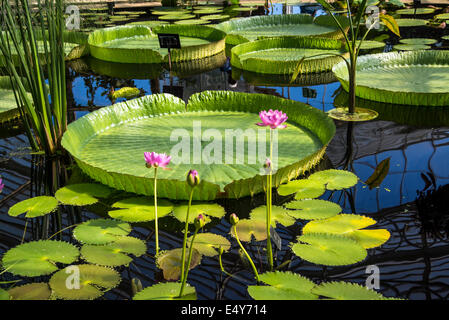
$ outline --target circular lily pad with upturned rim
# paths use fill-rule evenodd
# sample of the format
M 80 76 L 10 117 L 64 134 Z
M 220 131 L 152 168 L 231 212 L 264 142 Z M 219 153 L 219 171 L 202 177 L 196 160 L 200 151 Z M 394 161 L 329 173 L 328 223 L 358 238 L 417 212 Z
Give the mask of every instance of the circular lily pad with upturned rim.
M 186 162 L 182 162 L 182 153 L 173 148 L 178 145 L 180 139 L 170 142 L 172 132 L 175 128 L 193 143 L 191 139 L 194 121 L 201 121 L 202 133 L 212 127 L 215 133 L 225 135 L 225 130 L 239 129 L 254 134 L 260 132 L 261 141 L 268 132 L 255 124 L 260 121 L 258 113 L 262 110 L 280 109 L 289 116 L 287 127 L 278 131 L 278 152 L 283 156 L 278 158 L 278 169 L 272 180 L 275 186 L 292 179 L 313 166 L 323 155 L 326 146 L 335 133 L 335 127 L 332 121 L 322 112 L 302 103 L 262 94 L 253 94 L 222 91 L 211 91 L 192 95 L 186 107 L 183 101 L 173 96 L 162 94 L 151 95 L 106 107 L 89 114 L 70 124 L 63 138 L 62 144 L 75 158 L 82 170 L 95 179 L 116 188 L 140 194 L 153 195 L 153 170 L 146 168 L 143 154 L 147 151 L 171 153 L 174 158 L 169 166 L 170 170 L 158 170 L 158 197 L 188 200 L 191 188 L 185 182 L 186 173 L 192 168 L 193 158 Z M 227 163 L 207 163 L 209 158 L 205 158 L 194 167 L 199 173 L 202 182 L 194 191 L 194 200 L 212 200 L 218 197 L 238 198 L 263 192 L 263 181 L 267 178 L 263 174 L 263 163 L 254 158 L 254 163 L 240 163 L 228 157 Z M 151 150 L 147 141 L 152 136 Z M 233 151 L 233 158 L 238 154 Z M 187 153 L 190 158 L 194 155 Z

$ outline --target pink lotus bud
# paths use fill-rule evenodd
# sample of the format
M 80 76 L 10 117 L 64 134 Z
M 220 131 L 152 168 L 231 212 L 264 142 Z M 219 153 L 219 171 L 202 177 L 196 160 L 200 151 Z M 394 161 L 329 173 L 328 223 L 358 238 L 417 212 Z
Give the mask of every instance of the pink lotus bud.
M 230 222 L 233 226 L 237 225 L 237 224 L 239 221 L 239 219 L 235 213 L 232 213 L 230 216 Z
M 199 185 L 200 181 L 199 175 L 197 171 L 195 170 L 190 170 L 187 175 L 187 179 L 186 180 L 188 184 L 192 187 Z
M 203 228 L 206 222 L 205 223 L 205 219 L 203 215 L 201 214 L 200 214 L 195 218 L 194 223 L 195 228 L 199 229 Z

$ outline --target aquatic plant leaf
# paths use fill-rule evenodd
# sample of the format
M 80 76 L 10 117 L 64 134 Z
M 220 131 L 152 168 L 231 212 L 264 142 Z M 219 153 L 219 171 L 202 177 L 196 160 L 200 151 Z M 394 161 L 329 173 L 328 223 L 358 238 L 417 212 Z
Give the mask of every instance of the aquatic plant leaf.
M 118 90 L 116 90 L 112 93 L 111 98 L 114 99 L 122 98 L 131 99 L 136 97 L 140 95 L 140 91 L 138 88 L 132 87 L 123 87 Z
M 404 9 L 400 9 L 395 11 L 396 14 L 405 15 L 425 15 L 433 13 L 436 10 L 433 8 L 406 8 Z
M 213 203 L 192 203 L 189 214 L 189 224 L 193 224 L 195 219 L 199 214 L 206 215 L 206 223 L 209 223 L 211 221 L 208 216 L 216 218 L 221 218 L 225 215 L 225 211 L 223 207 L 217 204 Z M 186 216 L 188 207 L 188 203 L 180 203 L 174 207 L 173 214 L 174 217 L 181 222 L 186 223 Z
M 365 182 L 369 187 L 370 190 L 379 186 L 388 174 L 390 167 L 390 161 L 391 157 L 388 157 L 380 162 L 373 173 Z
M 431 45 L 437 43 L 438 41 L 437 39 L 425 38 L 404 38 L 399 40 L 400 43 L 409 44 L 416 44 L 427 45 Z
M 3 267 L 15 275 L 30 277 L 32 277 L 50 274 L 59 269 L 54 263 L 61 263 L 68 264 L 73 262 L 79 257 L 79 252 L 76 247 L 66 242 L 50 240 L 40 240 L 26 243 L 20 245 L 7 251 L 4 255 L 2 261 Z
M 190 19 L 186 20 L 179 20 L 174 22 L 174 24 L 183 25 L 201 25 L 210 23 L 210 21 L 209 20 L 201 19 Z
M 24 285 L 15 287 L 7 291 L 11 297 L 11 300 L 49 300 L 51 295 L 51 291 L 47 283 L 31 283 Z
M 183 296 L 178 298 L 181 286 L 181 283 L 177 282 L 167 282 L 165 283 L 159 283 L 152 286 L 144 289 L 136 294 L 133 298 L 133 300 L 196 300 L 196 293 L 195 288 L 187 284 L 184 290 Z
M 51 278 L 49 282 L 51 288 L 55 296 L 60 299 L 69 300 L 92 300 L 102 296 L 107 291 L 116 287 L 120 283 L 121 279 L 118 272 L 110 268 L 95 265 L 83 264 L 70 266 L 55 273 Z M 79 271 L 79 288 L 71 287 L 67 286 L 68 277 L 74 273 L 74 269 Z M 72 285 L 76 285 L 73 282 Z
M 400 33 L 399 26 L 395 19 L 392 16 L 384 14 L 380 14 L 382 15 L 379 15 L 380 21 L 382 21 L 389 30 L 396 35 L 400 37 Z
M 210 233 L 198 233 L 195 239 L 193 247 L 198 250 L 199 253 L 205 256 L 212 257 L 218 255 L 218 249 L 220 246 L 223 250 L 225 252 L 229 250 L 231 246 L 230 242 L 224 237 L 216 234 Z M 192 236 L 188 240 L 187 245 L 190 246 Z
M 306 224 L 303 229 L 303 234 L 325 233 L 343 235 L 356 241 L 365 248 L 371 248 L 379 246 L 386 242 L 390 238 L 390 234 L 387 229 L 364 230 L 359 230 L 377 223 L 376 221 L 370 218 L 363 216 L 351 214 L 341 214 L 330 218 L 312 221 Z
M 326 185 L 326 189 L 331 190 L 339 190 L 352 187 L 357 184 L 358 178 L 354 173 L 348 171 L 342 170 L 330 169 L 328 170 L 320 171 L 313 174 L 309 177 L 309 181 L 310 180 L 318 181 Z
M 339 300 L 383 300 L 386 298 L 379 293 L 375 291 L 354 283 L 345 282 L 341 281 L 339 282 L 333 281 L 335 282 L 325 282 L 313 288 L 312 291 L 314 294 L 328 298 Z
M 128 235 L 131 231 L 131 227 L 128 223 L 114 220 L 110 219 L 93 219 L 85 222 L 77 226 L 73 231 L 73 235 L 77 241 L 81 242 L 85 244 L 105 244 L 113 242 L 119 237 Z
M 276 229 L 276 222 L 287 227 L 292 225 L 297 221 L 290 214 L 290 210 L 286 210 L 282 207 L 278 206 L 272 206 L 271 218 L 271 225 Z M 261 206 L 254 209 L 250 212 L 250 220 L 255 221 L 261 221 L 266 222 L 266 206 Z
M 319 265 L 338 266 L 353 264 L 364 260 L 367 254 L 366 250 L 358 243 L 350 238 L 339 235 L 329 234 L 314 234 L 310 233 L 298 237 L 298 243 L 292 245 L 292 250 L 294 254 L 305 260 Z
M 104 185 L 87 183 L 80 184 L 75 184 L 66 186 L 57 190 L 55 196 L 62 204 L 76 206 L 84 206 L 94 204 L 98 202 L 98 198 L 107 198 L 113 191 L 112 189 Z
M 8 211 L 8 215 L 15 217 L 25 213 L 25 218 L 33 218 L 43 216 L 50 213 L 54 212 L 58 207 L 58 201 L 56 198 L 48 196 L 39 196 L 33 198 L 27 199 L 19 202 L 10 207 Z
M 371 120 L 375 119 L 380 115 L 376 111 L 365 108 L 356 107 L 353 112 L 349 112 L 349 107 L 337 107 L 327 111 L 328 116 L 334 119 L 343 121 L 362 122 Z
M 436 14 L 435 19 L 440 20 L 445 20 L 449 19 L 449 13 L 442 13 L 437 15 Z
M 156 262 L 158 267 L 163 270 L 164 279 L 169 280 L 179 280 L 181 273 L 181 268 L 182 248 L 177 248 L 171 250 L 165 251 L 161 251 L 157 257 Z M 199 251 L 193 248 L 192 253 L 192 257 L 189 269 L 190 270 L 194 268 L 200 264 L 202 256 Z M 186 265 L 189 258 L 189 253 L 190 252 L 186 251 Z
M 0 288 L 0 301 L 5 300 L 10 300 L 10 296 L 8 292 L 5 290 Z
M 428 21 L 424 19 L 410 19 L 403 18 L 399 19 L 395 19 L 396 22 L 399 27 L 415 27 L 424 26 L 428 24 Z M 380 20 L 383 21 L 380 23 L 384 23 L 384 21 Z
M 319 181 L 312 180 L 306 179 L 297 180 L 291 181 L 286 184 L 282 185 L 278 188 L 278 194 L 285 196 L 296 192 L 295 199 L 298 200 L 312 198 L 316 198 L 324 194 L 325 190 L 324 184 Z
M 88 263 L 106 266 L 115 266 L 128 265 L 133 260 L 129 255 L 131 254 L 138 257 L 144 254 L 147 249 L 145 242 L 137 238 L 126 236 L 117 237 L 117 238 L 114 242 L 102 245 L 93 245 L 85 244 L 81 249 L 81 255 Z
M 250 242 L 253 235 L 256 241 L 262 241 L 267 239 L 266 226 L 265 221 L 259 220 L 241 219 L 236 226 L 237 234 L 240 240 L 246 242 Z M 234 236 L 234 231 L 231 227 L 231 235 Z
M 339 205 L 330 201 L 315 199 L 310 200 L 293 201 L 283 205 L 289 209 L 296 209 L 289 211 L 289 215 L 297 219 L 310 220 L 322 219 L 329 218 L 336 215 L 340 213 L 342 209 Z
M 424 50 L 431 49 L 431 47 L 427 45 L 421 44 L 398 44 L 393 47 L 395 50 L 402 51 L 407 51 Z
M 112 210 L 108 212 L 109 216 L 115 219 L 133 223 L 138 222 L 142 222 L 151 221 L 155 219 L 154 212 L 154 200 L 150 198 L 140 197 L 133 197 L 116 202 L 111 206 L 114 208 L 120 208 L 120 210 Z M 167 200 L 163 199 L 158 199 L 158 204 L 157 208 L 158 218 L 164 217 L 173 211 L 173 204 Z
M 318 296 L 311 293 L 311 289 L 315 287 L 315 283 L 308 279 L 292 272 L 282 272 L 277 271 L 273 272 L 267 272 L 259 276 L 260 280 L 269 286 L 248 286 L 248 291 L 252 298 L 256 300 L 313 300 L 318 298 Z
M 362 50 L 368 50 L 375 49 L 384 48 L 386 44 L 383 42 L 371 40 L 364 40 L 361 45 L 360 48 Z M 358 47 L 361 41 L 357 41 L 356 44 Z

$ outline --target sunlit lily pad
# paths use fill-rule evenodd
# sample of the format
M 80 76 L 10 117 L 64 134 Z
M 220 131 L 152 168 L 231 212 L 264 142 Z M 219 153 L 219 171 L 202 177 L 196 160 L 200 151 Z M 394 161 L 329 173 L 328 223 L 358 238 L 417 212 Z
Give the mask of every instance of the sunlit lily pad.
M 395 12 L 396 14 L 405 15 L 417 15 L 430 14 L 434 12 L 436 10 L 432 8 L 406 8 L 404 9 L 400 9 Z
M 312 289 L 313 293 L 324 297 L 339 300 L 384 300 L 385 297 L 375 291 L 354 283 L 345 282 L 341 281 L 342 282 L 324 282 Z
M 172 250 L 164 251 L 160 252 L 156 260 L 157 266 L 163 270 L 163 275 L 166 280 L 179 280 L 181 272 L 181 268 L 182 248 L 178 248 Z M 192 257 L 189 270 L 194 268 L 200 264 L 202 256 L 199 251 L 193 248 L 192 253 Z M 186 265 L 189 257 L 189 251 L 186 250 L 186 255 L 185 253 L 186 261 Z
M 128 235 L 131 231 L 131 227 L 128 223 L 109 219 L 95 219 L 93 220 L 89 220 L 76 227 L 73 231 L 73 236 L 79 241 L 86 244 L 105 244 L 113 242 L 117 240 L 117 237 L 124 236 Z
M 115 266 L 128 265 L 133 260 L 129 255 L 131 254 L 138 257 L 144 254 L 147 248 L 145 242 L 134 237 L 122 236 L 123 237 L 118 237 L 116 241 L 103 245 L 84 245 L 81 249 L 81 255 L 89 263 L 107 266 Z
M 338 266 L 354 264 L 365 259 L 367 254 L 366 250 L 358 243 L 350 238 L 339 235 L 327 234 L 305 234 L 298 237 L 299 242 L 292 245 L 292 250 L 296 255 L 305 260 L 319 265 Z
M 290 211 L 283 208 L 279 206 L 272 206 L 271 219 L 271 225 L 276 228 L 276 223 L 282 224 L 287 227 L 293 225 L 296 221 L 296 219 L 289 215 Z M 254 220 L 266 222 L 266 206 L 261 206 L 254 209 L 250 212 L 250 220 Z
M 10 296 L 8 292 L 7 291 L 0 288 L 0 301 L 5 300 L 10 300 Z
M 423 19 L 395 19 L 399 27 L 413 27 L 424 26 L 428 24 L 428 21 Z
M 312 221 L 306 224 L 303 229 L 303 234 L 316 233 L 325 233 L 342 235 L 350 238 L 356 241 L 365 248 L 371 248 L 379 246 L 386 242 L 390 238 L 390 234 L 387 229 L 364 230 L 359 230 L 377 223 L 376 221 L 370 218 L 363 216 L 351 214 L 341 214 L 330 218 Z
M 250 242 L 253 235 L 256 241 L 262 241 L 267 239 L 266 226 L 265 221 L 256 221 L 247 219 L 243 219 L 239 221 L 236 227 L 238 236 L 240 240 L 246 242 Z M 234 231 L 231 227 L 231 233 L 234 237 Z
M 430 49 L 431 47 L 427 45 L 421 44 L 399 44 L 392 47 L 396 50 L 401 51 L 406 51 L 423 50 Z
M 155 219 L 154 212 L 154 200 L 151 198 L 139 197 L 135 197 L 122 200 L 117 202 L 112 205 L 113 208 L 118 208 L 121 210 L 112 210 L 107 213 L 113 218 L 129 222 L 142 222 L 151 221 Z M 158 218 L 164 217 L 170 213 L 173 209 L 173 204 L 165 199 L 159 199 L 157 208 Z
M 49 240 L 41 240 L 39 241 L 34 241 L 22 244 L 7 251 L 4 255 L 2 261 L 3 267 L 13 274 L 30 277 L 45 275 L 50 274 L 59 269 L 55 264 L 57 262 L 67 264 L 74 262 L 79 257 L 79 252 L 76 247 L 66 242 Z
M 225 215 L 225 211 L 223 207 L 217 204 L 211 203 L 193 203 L 190 209 L 189 216 L 189 223 L 193 223 L 195 218 L 200 214 L 212 217 L 219 218 L 223 217 Z M 174 217 L 181 222 L 185 223 L 188 206 L 188 203 L 182 203 L 175 206 L 173 212 Z M 206 224 L 211 220 L 206 218 Z
M 98 198 L 107 198 L 113 191 L 112 189 L 104 185 L 98 184 L 82 183 L 84 184 L 77 184 L 69 185 L 60 189 L 56 191 L 55 196 L 61 203 L 68 205 L 78 206 L 82 206 L 94 204 L 98 202 Z
M 435 16 L 435 19 L 440 20 L 445 20 L 449 19 L 449 13 L 441 13 L 443 14 L 439 14 Z
M 281 272 L 278 271 L 274 272 L 267 272 L 259 276 L 261 281 L 269 285 L 270 286 L 249 286 L 248 291 L 252 298 L 256 300 L 309 300 L 318 299 L 317 295 L 311 293 L 311 289 L 315 287 L 315 283 L 306 278 L 291 272 Z
M 31 198 L 17 203 L 8 209 L 8 214 L 11 216 L 18 216 L 24 213 L 26 218 L 30 218 L 39 217 L 50 213 L 56 210 L 58 206 L 58 201 L 56 198 L 48 196 L 39 196 L 37 197 Z
M 212 21 L 210 20 L 222 20 L 230 18 L 230 16 L 229 15 L 221 14 L 212 14 L 214 15 L 209 15 L 201 16 L 200 19 Z
M 323 219 L 331 217 L 336 215 L 340 213 L 342 209 L 338 204 L 329 201 L 316 199 L 310 200 L 292 201 L 284 206 L 289 209 L 296 209 L 289 212 L 290 215 L 298 219 L 308 220 Z
M 348 171 L 342 170 L 331 169 L 317 172 L 313 174 L 309 177 L 309 180 L 313 180 L 322 183 L 326 185 L 326 189 L 331 190 L 339 190 L 349 188 L 357 184 L 359 178 L 353 173 Z
M 51 295 L 51 291 L 47 283 L 31 283 L 22 286 L 18 286 L 11 289 L 8 292 L 12 300 L 49 300 Z
M 199 19 L 189 19 L 187 20 L 181 20 L 173 22 L 176 24 L 187 25 L 201 25 L 210 23 L 210 21 L 209 20 Z
M 356 107 L 353 113 L 350 113 L 348 107 L 337 107 L 332 109 L 327 112 L 328 116 L 334 119 L 342 121 L 361 122 L 372 120 L 377 118 L 380 115 L 376 111 L 369 109 Z
M 178 298 L 181 286 L 181 283 L 177 282 L 167 282 L 165 283 L 159 283 L 145 289 L 137 293 L 133 298 L 133 300 L 196 300 L 196 293 L 195 288 L 187 284 L 184 290 L 183 296 Z
M 286 184 L 282 185 L 278 188 L 278 194 L 285 196 L 296 192 L 295 199 L 299 200 L 303 199 L 316 198 L 324 194 L 325 190 L 324 184 L 319 181 L 312 180 L 306 179 L 297 180 L 291 181 Z
M 110 268 L 100 266 L 84 264 L 82 265 L 71 266 L 59 271 L 52 276 L 49 283 L 56 297 L 61 299 L 70 300 L 92 300 L 102 296 L 107 291 L 115 287 L 119 284 L 121 279 L 118 272 Z M 75 281 L 71 282 L 69 277 L 74 275 L 74 271 L 77 267 L 79 271 L 79 287 L 77 290 L 75 286 Z M 73 287 L 67 285 L 69 282 Z
M 159 19 L 162 20 L 167 21 L 184 20 L 195 18 L 195 15 L 189 14 L 169 14 L 171 15 L 166 14 L 168 15 L 163 15 L 159 16 Z
M 195 238 L 194 245 L 194 249 L 198 250 L 201 255 L 212 257 L 218 255 L 218 248 L 221 247 L 224 251 L 228 251 L 231 246 L 230 242 L 222 236 L 216 234 L 210 233 L 198 233 Z M 191 241 L 191 237 L 190 237 L 187 244 L 190 245 Z
M 405 39 L 400 39 L 400 43 L 409 44 L 414 44 L 429 45 L 434 44 L 439 41 L 438 40 L 429 38 L 403 38 Z

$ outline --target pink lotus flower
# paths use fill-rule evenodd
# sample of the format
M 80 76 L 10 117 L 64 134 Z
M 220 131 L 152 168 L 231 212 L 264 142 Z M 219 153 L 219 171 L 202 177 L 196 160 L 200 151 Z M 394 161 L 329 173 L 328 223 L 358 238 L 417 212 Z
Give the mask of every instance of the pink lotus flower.
M 271 129 L 275 129 L 277 128 L 281 129 L 286 127 L 287 126 L 282 124 L 288 119 L 287 115 L 281 111 L 277 110 L 274 111 L 270 109 L 267 113 L 267 111 L 261 111 L 259 114 L 260 118 L 262 122 L 260 123 L 255 123 L 259 126 L 270 126 Z
M 144 152 L 144 155 L 147 167 L 151 167 L 158 168 L 156 167 L 166 168 L 166 167 L 170 162 L 171 158 L 172 157 L 165 154 L 166 153 L 158 154 L 154 152 Z
M 3 185 L 2 180 L 0 177 L 0 193 L 1 193 L 4 187 L 4 183 Z

